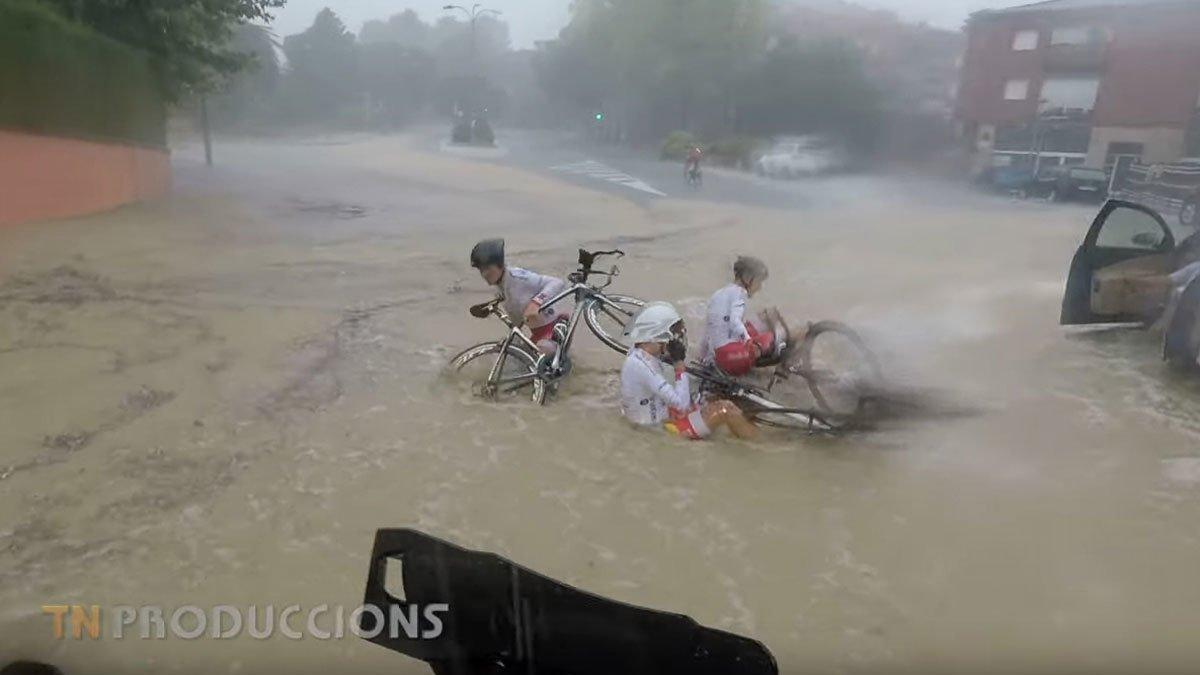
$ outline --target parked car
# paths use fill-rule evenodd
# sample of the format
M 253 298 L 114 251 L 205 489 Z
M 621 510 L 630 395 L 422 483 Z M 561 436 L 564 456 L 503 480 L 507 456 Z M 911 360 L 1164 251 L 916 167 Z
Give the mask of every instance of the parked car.
M 1044 197 L 1052 201 L 1101 201 L 1107 197 L 1108 176 L 1105 170 L 1078 166 L 1050 166 L 1040 170 L 1036 178 L 1026 190 L 1027 196 Z
M 1118 200 L 1109 200 L 1103 205 L 1072 260 L 1063 300 L 1060 321 L 1064 325 L 1107 323 L 1137 323 L 1146 326 L 1158 324 L 1164 327 L 1163 352 L 1165 359 L 1195 367 L 1200 354 L 1200 283 L 1195 274 L 1200 258 L 1200 237 L 1189 233 L 1181 242 L 1159 213 L 1144 205 Z
M 1034 181 L 1034 176 L 1031 168 L 1026 166 L 997 166 L 989 168 L 977 177 L 977 182 L 985 189 L 1005 194 L 1013 194 L 1026 195 Z
M 849 168 L 848 155 L 830 140 L 817 137 L 806 136 L 779 141 L 755 162 L 754 169 L 757 174 L 777 178 L 795 178 L 825 174 Z

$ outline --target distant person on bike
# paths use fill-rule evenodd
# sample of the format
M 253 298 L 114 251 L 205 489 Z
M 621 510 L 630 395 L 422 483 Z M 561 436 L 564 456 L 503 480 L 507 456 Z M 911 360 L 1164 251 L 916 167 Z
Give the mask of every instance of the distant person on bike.
M 733 266 L 734 277 L 733 282 L 717 291 L 709 301 L 706 314 L 706 331 L 701 343 L 702 362 L 715 364 L 724 373 L 736 377 L 748 374 L 762 355 L 775 349 L 775 337 L 772 331 L 758 328 L 745 317 L 747 301 L 760 290 L 769 275 L 768 267 L 762 260 L 748 256 L 740 256 Z
M 701 406 L 692 403 L 690 380 L 684 365 L 686 357 L 686 334 L 683 320 L 672 305 L 662 302 L 649 304 L 635 316 L 623 332 L 633 345 L 622 368 L 620 383 L 622 414 L 637 426 L 665 428 L 668 432 L 693 440 L 705 439 L 722 426 L 728 426 L 735 437 L 749 439 L 757 436 L 757 430 L 734 404 L 726 400 L 712 400 Z M 663 375 L 664 361 L 673 365 L 675 377 L 673 385 Z
M 685 163 L 685 177 L 690 179 L 694 175 L 698 175 L 700 171 L 700 166 L 704 156 L 703 150 L 698 146 L 694 146 L 689 151 Z
M 472 250 L 470 257 L 471 264 L 488 284 L 497 288 L 498 296 L 502 299 L 505 311 L 513 318 L 521 317 L 532 334 L 531 339 L 542 353 L 552 356 L 556 353 L 558 344 L 554 328 L 568 320 L 568 315 L 553 308 L 542 309 L 542 305 L 555 297 L 567 287 L 565 281 L 559 278 L 543 275 L 520 268 L 505 266 L 505 243 L 503 239 L 490 239 L 479 242 Z

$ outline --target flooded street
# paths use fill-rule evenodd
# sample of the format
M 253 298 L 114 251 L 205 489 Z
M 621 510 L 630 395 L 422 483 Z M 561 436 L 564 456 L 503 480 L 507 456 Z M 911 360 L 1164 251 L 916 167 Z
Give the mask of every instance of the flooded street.
M 715 173 L 706 178 L 719 201 L 621 165 L 668 197 L 551 170 L 571 158 L 460 158 L 397 136 L 334 141 L 222 143 L 210 172 L 188 147 L 177 152 L 175 197 L 91 218 L 0 229 L 0 515 L 0 656 L 50 660 L 69 674 L 124 672 L 428 672 L 425 666 L 359 640 L 54 640 L 42 604 L 353 605 L 360 603 L 373 533 L 378 527 L 415 527 L 472 549 L 490 550 L 581 588 L 627 602 L 673 611 L 765 642 L 785 672 L 968 672 L 985 663 L 1011 671 L 1048 672 L 1067 662 L 1093 672 L 1190 671 L 1200 656 L 1194 628 L 1200 620 L 1200 383 L 1162 365 L 1155 334 L 1125 330 L 1063 331 L 1057 317 L 1067 267 L 1095 208 L 1008 201 L 917 178 L 850 177 L 787 185 Z M 763 256 L 773 273 L 752 307 L 778 306 L 788 318 L 844 320 L 870 337 L 892 379 L 937 390 L 974 414 L 911 421 L 840 439 L 769 434 L 753 445 L 727 438 L 696 445 L 629 429 L 617 411 L 619 356 L 582 333 L 571 380 L 546 408 L 480 402 L 439 378 L 443 364 L 463 347 L 502 335 L 502 325 L 466 313 L 490 293 L 466 261 L 471 244 L 504 235 L 512 263 L 559 276 L 573 270 L 577 247 L 626 250 L 614 292 L 675 302 L 688 314 L 695 350 L 704 304 L 740 252 Z

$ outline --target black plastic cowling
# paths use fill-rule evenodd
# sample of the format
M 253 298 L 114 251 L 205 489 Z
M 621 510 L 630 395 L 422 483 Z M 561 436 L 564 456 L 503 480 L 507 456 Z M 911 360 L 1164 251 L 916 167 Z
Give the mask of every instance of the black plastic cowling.
M 687 616 L 633 606 L 581 591 L 518 565 L 495 554 L 468 550 L 411 529 L 380 529 L 376 534 L 363 604 L 374 605 L 388 615 L 390 606 L 446 604 L 450 609 L 441 616 L 445 628 L 437 639 L 410 638 L 402 632 L 394 637 L 385 630 L 369 641 L 430 664 L 437 675 L 478 675 L 504 672 L 536 675 L 778 675 L 773 655 L 758 641 L 702 626 Z M 404 600 L 392 597 L 384 586 L 388 558 L 402 560 Z M 363 612 L 359 627 L 368 634 L 375 628 L 375 616 Z

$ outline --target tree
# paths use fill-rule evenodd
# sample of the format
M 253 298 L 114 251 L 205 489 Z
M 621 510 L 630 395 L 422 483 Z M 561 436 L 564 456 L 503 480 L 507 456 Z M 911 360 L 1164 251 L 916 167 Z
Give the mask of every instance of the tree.
M 694 124 L 732 126 L 732 89 L 765 46 L 764 20 L 767 0 L 576 0 L 572 7 L 572 20 L 560 37 L 560 44 L 546 51 L 539 62 L 539 75 L 557 99 L 574 102 L 600 98 L 603 108 L 620 110 L 629 123 L 653 134 L 672 126 L 687 127 Z M 714 119 L 694 120 L 693 111 L 699 111 Z M 563 58 L 565 63 L 553 64 L 554 58 Z
M 359 42 L 365 45 L 376 43 L 390 43 L 409 48 L 416 48 L 427 50 L 432 47 L 432 28 L 422 21 L 414 10 L 409 9 L 386 20 L 373 20 L 365 22 L 359 34 Z
M 477 17 L 473 36 L 469 21 L 461 21 L 454 17 L 442 17 L 432 28 L 431 41 L 440 72 L 448 76 L 458 77 L 471 76 L 488 76 L 492 65 L 510 51 L 510 38 L 508 24 L 493 16 L 485 14 Z
M 433 94 L 436 76 L 434 59 L 423 50 L 393 42 L 369 42 L 359 45 L 359 68 L 361 85 L 378 111 L 377 121 L 389 126 L 407 121 L 427 105 Z
M 231 76 L 219 92 L 212 100 L 212 112 L 216 126 L 233 126 L 243 122 L 264 120 L 267 116 L 268 108 L 282 78 L 282 74 L 278 56 L 279 40 L 268 27 L 254 24 L 241 24 L 234 30 L 230 45 L 231 49 L 249 57 L 249 64 L 235 75 Z
M 346 105 L 358 90 L 356 45 L 354 36 L 332 10 L 325 8 L 316 15 L 313 25 L 302 33 L 290 36 L 284 40 L 283 49 L 288 61 L 288 70 L 284 79 L 282 96 L 286 112 L 294 121 L 311 121 L 328 117 Z
M 874 142 L 880 125 L 881 105 L 879 93 L 867 78 L 857 48 L 846 41 L 830 40 L 802 42 L 792 39 L 781 43 L 739 88 L 741 121 L 746 131 L 761 134 L 804 133 L 823 133 L 841 136 L 849 143 L 865 149 Z
M 236 72 L 249 62 L 249 57 L 235 49 L 230 42 L 234 28 L 243 23 L 254 21 L 265 22 L 270 20 L 270 10 L 284 5 L 285 0 L 205 0 L 201 2 L 184 2 L 172 0 L 46 0 L 65 14 L 119 41 L 135 46 L 150 54 L 162 80 L 164 92 L 170 100 L 177 100 L 191 92 L 213 91 L 224 78 Z

